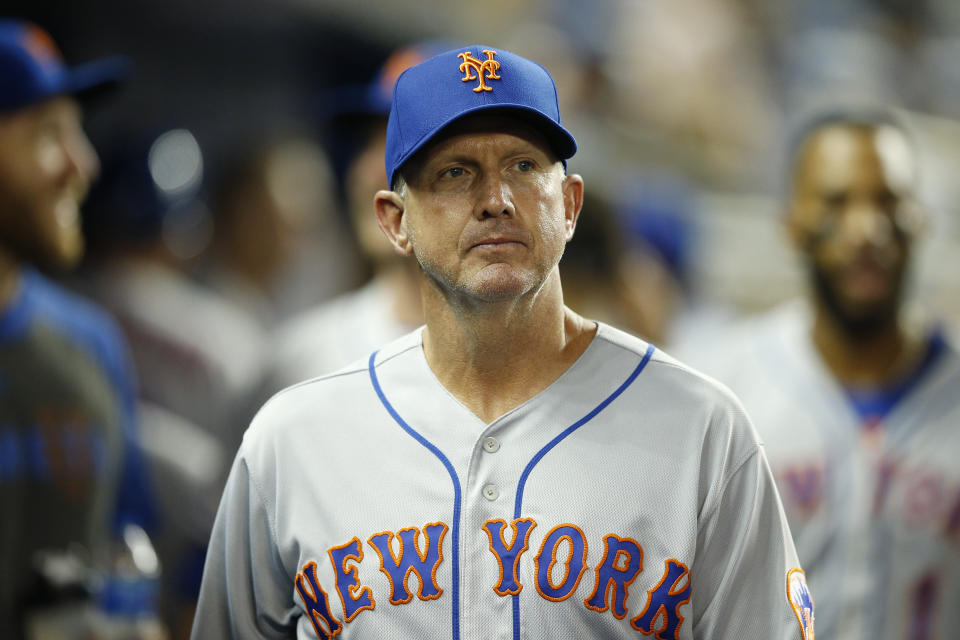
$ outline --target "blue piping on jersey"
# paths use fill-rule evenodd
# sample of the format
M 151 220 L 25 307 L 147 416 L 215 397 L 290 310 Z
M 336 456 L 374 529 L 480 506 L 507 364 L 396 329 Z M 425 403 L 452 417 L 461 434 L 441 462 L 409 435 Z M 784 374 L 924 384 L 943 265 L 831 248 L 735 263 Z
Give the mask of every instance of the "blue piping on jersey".
M 392 406 L 387 399 L 379 383 L 375 370 L 375 360 L 378 350 L 371 354 L 368 363 L 368 369 L 373 387 L 384 407 L 401 428 L 437 457 L 446 468 L 452 480 L 454 489 L 454 503 L 453 520 L 451 524 L 452 564 L 452 633 L 453 640 L 459 640 L 459 542 L 461 499 L 461 485 L 455 470 L 446 456 L 434 445 L 408 425 Z
M 654 345 L 649 345 L 640 362 L 633 371 L 620 386 L 590 412 L 560 433 L 548 443 L 533 457 L 524 470 L 519 480 L 515 503 L 514 518 L 521 518 L 522 501 L 526 480 L 533 469 L 546 454 L 560 442 L 576 430 L 591 420 L 604 409 L 623 392 L 626 388 L 630 386 L 646 366 L 655 350 Z M 513 640 L 520 640 L 520 623 L 519 594 L 513 596 Z

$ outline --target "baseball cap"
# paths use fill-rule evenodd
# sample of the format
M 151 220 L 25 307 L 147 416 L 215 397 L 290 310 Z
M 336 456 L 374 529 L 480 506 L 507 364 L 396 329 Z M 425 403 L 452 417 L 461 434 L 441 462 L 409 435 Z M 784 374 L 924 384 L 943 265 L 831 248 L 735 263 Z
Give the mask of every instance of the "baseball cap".
M 387 130 L 385 162 L 389 185 L 393 185 L 397 170 L 447 126 L 464 116 L 488 110 L 511 110 L 522 116 L 542 132 L 562 161 L 573 156 L 577 148 L 575 139 L 561 124 L 556 88 L 551 76 L 541 65 L 505 50 L 481 45 L 473 45 L 441 53 L 404 71 L 395 83 Z
M 439 40 L 425 40 L 395 48 L 384 60 L 373 77 L 363 84 L 355 84 L 337 87 L 326 94 L 325 108 L 328 119 L 337 120 L 346 117 L 362 117 L 366 116 L 384 118 L 389 115 L 394 85 L 398 77 L 403 71 L 453 47 L 456 43 Z
M 128 59 L 121 56 L 106 58 L 78 66 L 68 67 L 50 35 L 39 27 L 29 22 L 14 20 L 0 20 L 0 111 L 8 111 L 24 107 L 58 95 L 75 95 L 82 96 L 117 83 L 127 75 L 130 65 Z

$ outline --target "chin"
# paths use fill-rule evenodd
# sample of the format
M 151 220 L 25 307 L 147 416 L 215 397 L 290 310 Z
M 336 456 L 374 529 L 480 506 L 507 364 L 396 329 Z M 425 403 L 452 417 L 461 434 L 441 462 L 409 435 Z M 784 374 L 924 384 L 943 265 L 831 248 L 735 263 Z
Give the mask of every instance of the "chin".
M 489 274 L 468 286 L 476 297 L 487 302 L 499 302 L 518 298 L 535 288 L 538 284 L 530 274 L 520 274 L 511 269 L 503 269 L 494 274 Z
M 56 244 L 47 247 L 43 255 L 37 260 L 41 265 L 57 271 L 68 271 L 77 267 L 84 255 L 85 246 L 82 236 L 60 238 Z
M 868 338 L 887 328 L 897 322 L 900 305 L 900 287 L 898 281 L 883 294 L 879 294 L 869 296 L 857 295 L 847 291 L 823 272 L 815 269 L 812 274 L 815 294 L 842 330 L 851 338 Z

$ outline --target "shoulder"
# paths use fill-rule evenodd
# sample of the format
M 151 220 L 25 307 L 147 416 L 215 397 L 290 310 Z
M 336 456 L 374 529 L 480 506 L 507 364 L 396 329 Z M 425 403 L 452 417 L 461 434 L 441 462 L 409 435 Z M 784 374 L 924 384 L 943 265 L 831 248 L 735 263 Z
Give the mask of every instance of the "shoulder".
M 715 335 L 707 342 L 677 344 L 675 351 L 680 358 L 707 373 L 737 388 L 736 381 L 741 378 L 750 378 L 756 375 L 769 375 L 771 367 L 781 372 L 792 363 L 800 361 L 804 356 L 800 351 L 805 349 L 808 342 L 806 335 L 811 323 L 809 308 L 803 300 L 792 300 L 766 311 L 742 319 L 733 323 L 722 332 Z
M 644 437 L 655 439 L 659 448 L 670 451 L 679 459 L 692 455 L 697 462 L 700 505 L 715 500 L 730 477 L 748 461 L 762 452 L 762 442 L 739 398 L 724 384 L 658 349 L 654 349 L 640 377 L 634 394 L 637 411 L 644 421 L 654 423 L 650 429 L 645 429 Z M 634 353 L 645 347 L 646 342 L 601 325 L 600 337 Z
M 329 429 L 336 429 L 362 421 L 365 410 L 380 406 L 370 373 L 371 359 L 375 359 L 375 367 L 379 368 L 418 347 L 420 335 L 419 329 L 388 344 L 380 349 L 333 372 L 306 380 L 287 387 L 273 395 L 262 407 L 253 420 L 244 437 L 245 445 L 249 441 L 248 447 L 274 446 L 278 443 L 298 441 L 302 437 L 315 439 Z
M 310 355 L 311 360 L 318 356 L 322 358 L 325 351 L 336 348 L 336 342 L 340 337 L 344 324 L 355 319 L 353 312 L 360 292 L 351 292 L 339 296 L 312 308 L 303 311 L 291 317 L 278 327 L 272 340 L 272 344 L 276 366 L 282 366 L 289 361 L 301 361 L 306 353 Z
M 271 376 L 277 384 L 285 385 L 332 371 L 356 358 L 365 356 L 378 347 L 413 329 L 396 323 L 390 304 L 391 297 L 386 294 L 382 283 L 372 281 L 361 288 L 338 296 L 318 306 L 300 313 L 287 321 L 277 330 L 272 341 L 269 367 Z
M 135 344 L 143 354 L 149 353 L 151 366 L 165 367 L 174 362 L 190 362 L 195 371 L 203 371 L 218 388 L 249 389 L 262 373 L 265 333 L 252 316 L 219 294 L 195 283 L 165 267 L 138 262 L 117 265 L 123 267 L 99 274 L 96 285 L 99 294 L 131 332 Z
M 661 418 L 667 428 L 684 432 L 687 438 L 693 438 L 702 444 L 712 438 L 719 437 L 725 440 L 735 438 L 749 448 L 759 444 L 759 440 L 740 401 L 728 387 L 712 377 L 682 362 L 671 355 L 637 338 L 601 323 L 597 338 L 614 347 L 639 358 L 649 350 L 649 358 L 637 380 L 635 393 L 644 411 Z
M 960 387 L 960 351 L 952 337 L 935 328 L 930 335 L 929 344 L 928 364 L 922 368 L 927 369 L 919 380 L 913 395 L 917 397 L 925 412 L 936 414 L 949 413 L 955 415 L 960 412 L 960 401 L 957 400 L 956 389 Z
M 28 272 L 24 277 L 25 297 L 29 300 L 38 321 L 44 321 L 61 326 L 70 331 L 87 334 L 117 333 L 117 329 L 111 316 L 103 309 L 91 301 L 76 294 L 35 272 Z
M 676 358 L 672 355 L 630 334 L 601 323 L 598 332 L 597 338 L 615 348 L 642 358 L 649 351 L 649 360 L 643 367 L 644 384 L 670 391 L 669 401 L 701 404 L 705 406 L 740 406 L 730 389 L 710 376 Z
M 112 316 L 96 304 L 66 289 L 34 271 L 27 271 L 24 276 L 21 303 L 28 317 L 26 321 L 28 325 L 41 326 L 55 332 L 84 349 L 112 363 L 121 360 L 125 353 L 125 345 L 121 333 Z

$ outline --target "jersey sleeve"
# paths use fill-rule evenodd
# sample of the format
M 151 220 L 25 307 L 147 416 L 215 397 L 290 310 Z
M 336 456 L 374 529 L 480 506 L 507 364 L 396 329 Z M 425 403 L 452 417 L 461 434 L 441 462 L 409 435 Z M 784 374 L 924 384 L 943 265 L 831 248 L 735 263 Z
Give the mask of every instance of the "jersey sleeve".
M 197 640 L 212 638 L 262 639 L 289 638 L 295 636 L 296 608 L 292 600 L 293 576 L 288 575 L 278 554 L 275 532 L 275 520 L 257 485 L 241 448 L 232 468 L 214 524 L 204 569 L 199 599 L 191 637 Z
M 752 451 L 740 462 L 727 452 L 727 462 L 733 462 L 730 472 L 722 474 L 716 498 L 702 515 L 699 527 L 695 568 L 692 572 L 693 611 L 695 616 L 694 637 L 717 639 L 764 638 L 775 640 L 813 640 L 813 602 L 805 583 L 788 526 L 763 449 L 756 443 Z M 747 432 L 753 433 L 752 427 L 746 423 Z

